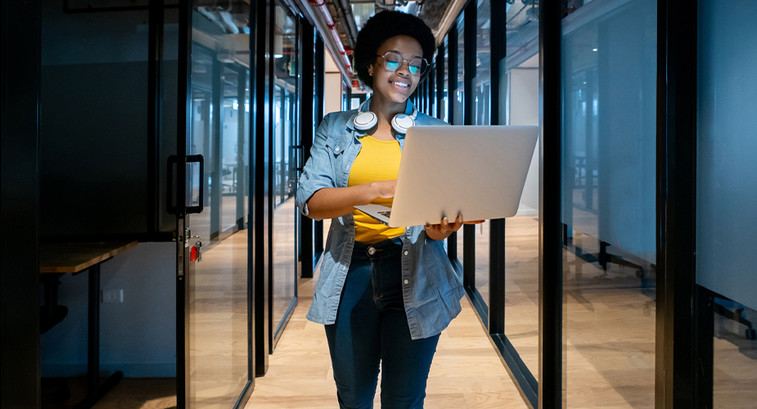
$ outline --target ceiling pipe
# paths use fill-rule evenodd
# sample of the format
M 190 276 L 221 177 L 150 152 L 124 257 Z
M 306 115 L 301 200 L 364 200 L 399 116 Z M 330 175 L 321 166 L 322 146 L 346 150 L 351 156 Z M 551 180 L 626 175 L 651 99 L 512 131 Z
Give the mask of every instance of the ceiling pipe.
M 352 68 L 350 58 L 342 43 L 334 21 L 329 12 L 325 0 L 297 0 L 306 15 L 320 33 L 325 45 L 333 57 L 336 65 L 342 74 L 344 85 L 350 88 L 352 77 Z
M 452 0 L 452 1 L 447 8 L 437 28 L 432 31 L 436 40 L 436 45 L 438 46 L 442 44 L 444 38 L 467 2 L 467 0 Z

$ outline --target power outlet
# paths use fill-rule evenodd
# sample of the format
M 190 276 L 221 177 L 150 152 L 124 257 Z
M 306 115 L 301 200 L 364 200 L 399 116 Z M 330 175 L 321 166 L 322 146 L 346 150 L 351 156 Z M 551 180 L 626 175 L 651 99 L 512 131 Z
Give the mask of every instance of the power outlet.
M 101 299 L 103 303 L 124 303 L 124 298 L 123 289 L 105 289 L 101 291 Z

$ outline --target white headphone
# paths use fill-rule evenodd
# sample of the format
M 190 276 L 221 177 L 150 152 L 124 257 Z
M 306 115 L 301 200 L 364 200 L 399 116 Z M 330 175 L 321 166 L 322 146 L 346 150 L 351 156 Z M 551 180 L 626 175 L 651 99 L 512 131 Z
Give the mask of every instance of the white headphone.
M 377 125 L 378 119 L 376 114 L 368 110 L 369 105 L 369 101 L 365 101 L 360 105 L 358 113 L 353 120 L 353 124 L 356 129 L 367 133 Z M 419 113 L 413 105 L 411 114 L 401 113 L 394 116 L 391 121 L 391 125 L 394 131 L 400 135 L 405 135 L 408 129 L 415 125 L 415 119 Z M 411 104 L 409 100 L 407 104 Z

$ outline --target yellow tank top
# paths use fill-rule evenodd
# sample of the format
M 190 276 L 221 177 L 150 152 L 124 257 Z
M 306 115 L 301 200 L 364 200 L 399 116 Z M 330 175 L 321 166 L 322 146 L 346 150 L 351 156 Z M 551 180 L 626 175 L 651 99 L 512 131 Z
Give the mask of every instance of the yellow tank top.
M 396 179 L 398 172 L 401 155 L 400 143 L 396 140 L 388 141 L 380 140 L 368 135 L 361 139 L 362 147 L 351 167 L 347 186 L 359 185 L 375 181 Z M 371 217 L 357 210 L 352 210 L 355 223 L 356 241 L 369 244 L 396 237 L 404 233 L 404 228 L 391 228 L 377 221 Z M 393 199 L 378 198 L 371 203 L 391 206 Z

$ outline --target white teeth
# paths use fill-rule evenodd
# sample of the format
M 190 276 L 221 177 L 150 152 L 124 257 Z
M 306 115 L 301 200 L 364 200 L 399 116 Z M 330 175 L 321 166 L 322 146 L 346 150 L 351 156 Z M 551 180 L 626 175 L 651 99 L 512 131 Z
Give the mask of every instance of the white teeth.
M 408 88 L 409 86 L 409 84 L 401 82 L 391 81 L 390 82 L 390 83 L 404 88 Z

